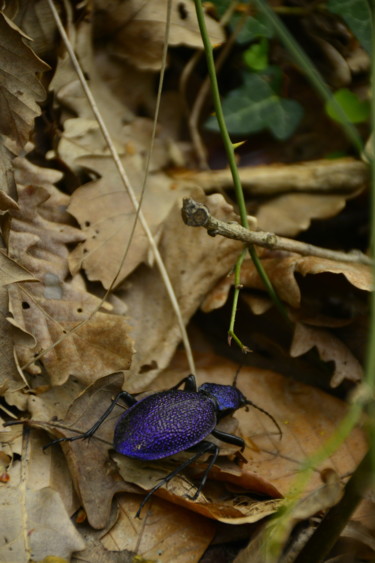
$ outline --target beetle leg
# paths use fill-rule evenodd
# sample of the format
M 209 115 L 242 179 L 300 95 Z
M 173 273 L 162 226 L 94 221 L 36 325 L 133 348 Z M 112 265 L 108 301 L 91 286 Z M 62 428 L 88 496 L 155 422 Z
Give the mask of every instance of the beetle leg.
M 193 501 L 197 498 L 207 479 L 208 473 L 216 461 L 219 451 L 219 447 L 211 442 L 203 441 L 193 448 L 195 449 L 199 449 L 195 454 L 158 482 L 147 494 L 142 501 L 136 514 L 135 517 L 138 518 L 143 507 L 154 493 L 156 491 L 165 484 L 204 454 L 208 452 L 213 454 L 199 486 L 194 496 L 190 497 Z
M 184 384 L 184 390 L 187 391 L 193 391 L 197 392 L 197 390 L 198 390 L 195 376 L 191 373 L 190 375 L 184 378 L 171 388 L 170 390 L 171 390 L 179 389 L 177 388 L 181 386 L 180 385 Z
M 216 438 L 221 440 L 224 442 L 232 444 L 240 447 L 242 452 L 243 451 L 245 447 L 245 443 L 244 441 L 241 437 L 227 433 L 217 429 L 212 430 L 212 435 Z
M 98 429 L 101 425 L 111 413 L 119 400 L 123 400 L 130 407 L 138 401 L 132 395 L 125 391 L 120 391 L 117 395 L 113 400 L 107 409 L 100 417 L 95 423 L 92 427 L 85 432 L 76 436 L 70 437 L 64 437 L 56 439 L 52 441 L 42 448 L 44 451 L 51 446 L 55 445 L 59 443 L 68 441 L 69 442 L 75 441 L 81 439 L 87 439 L 93 436 L 93 435 Z

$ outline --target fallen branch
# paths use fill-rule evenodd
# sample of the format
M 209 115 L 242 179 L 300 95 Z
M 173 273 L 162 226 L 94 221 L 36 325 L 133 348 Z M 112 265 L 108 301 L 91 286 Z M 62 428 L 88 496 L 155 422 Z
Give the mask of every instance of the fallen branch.
M 357 263 L 372 265 L 372 260 L 360 251 L 353 250 L 348 253 L 326 249 L 302 242 L 278 236 L 274 233 L 259 231 L 251 231 L 244 228 L 239 223 L 233 222 L 227 223 L 212 216 L 206 206 L 190 198 L 183 199 L 183 206 L 181 211 L 183 219 L 186 225 L 194 227 L 204 227 L 210 236 L 220 235 L 232 239 L 240 241 L 248 245 L 253 244 L 272 250 L 281 250 L 289 252 L 296 253 L 306 256 L 315 256 L 342 262 Z

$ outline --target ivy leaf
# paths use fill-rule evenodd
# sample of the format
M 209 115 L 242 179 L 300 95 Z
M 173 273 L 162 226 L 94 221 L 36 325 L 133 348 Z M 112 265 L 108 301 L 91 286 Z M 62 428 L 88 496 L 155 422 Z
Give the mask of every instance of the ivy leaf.
M 262 38 L 259 42 L 252 45 L 243 53 L 243 58 L 245 63 L 251 70 L 258 71 L 262 71 L 266 69 L 268 65 L 268 41 L 266 38 Z
M 332 12 L 340 16 L 346 23 L 366 51 L 371 54 L 372 19 L 372 17 L 369 2 L 366 0 L 329 0 L 326 7 Z
M 341 107 L 348 121 L 352 123 L 361 123 L 367 121 L 370 115 L 370 105 L 368 100 L 360 100 L 356 94 L 345 88 L 336 91 L 333 95 L 336 101 Z M 326 105 L 326 111 L 329 116 L 336 121 L 343 122 L 342 116 L 338 114 L 333 103 L 329 102 Z
M 283 140 L 289 138 L 293 133 L 298 125 L 303 114 L 303 110 L 299 103 L 292 100 L 281 98 L 273 91 L 269 84 L 258 75 L 250 74 L 244 76 L 244 84 L 239 88 L 230 92 L 223 101 L 223 110 L 229 134 L 242 135 L 247 135 L 256 133 L 265 129 L 269 129 L 276 139 Z M 206 123 L 207 130 L 219 131 L 218 123 L 215 116 L 211 116 Z

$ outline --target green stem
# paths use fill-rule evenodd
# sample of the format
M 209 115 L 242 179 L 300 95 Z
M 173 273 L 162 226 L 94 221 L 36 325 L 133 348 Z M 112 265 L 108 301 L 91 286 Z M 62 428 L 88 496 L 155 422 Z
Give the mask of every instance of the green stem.
M 238 204 L 242 227 L 249 228 L 244 196 L 237 166 L 235 156 L 235 152 L 226 125 L 220 97 L 213 54 L 213 49 L 207 31 L 201 0 L 194 0 L 197 16 L 206 57 L 208 72 L 210 78 L 212 95 L 214 107 L 227 157 L 233 180 L 237 204 Z M 267 275 L 256 253 L 254 246 L 250 245 L 249 248 L 250 255 L 268 293 L 282 314 L 284 318 L 287 318 L 287 313 L 282 303 L 277 296 Z

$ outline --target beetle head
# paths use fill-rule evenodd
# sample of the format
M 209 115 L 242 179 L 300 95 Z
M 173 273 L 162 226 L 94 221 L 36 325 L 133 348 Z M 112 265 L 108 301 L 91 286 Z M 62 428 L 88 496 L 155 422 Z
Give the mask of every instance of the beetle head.
M 242 393 L 236 388 L 230 385 L 223 385 L 211 383 L 204 383 L 199 387 L 198 392 L 202 391 L 215 399 L 217 406 L 218 414 L 222 416 L 243 406 L 246 404 L 246 399 Z
M 204 383 L 199 387 L 198 392 L 202 392 L 213 398 L 217 406 L 217 414 L 220 419 L 227 414 L 247 405 L 253 407 L 267 416 L 271 419 L 278 431 L 280 438 L 282 437 L 282 431 L 276 419 L 269 413 L 246 398 L 236 387 L 229 385 L 223 385 L 211 383 Z

